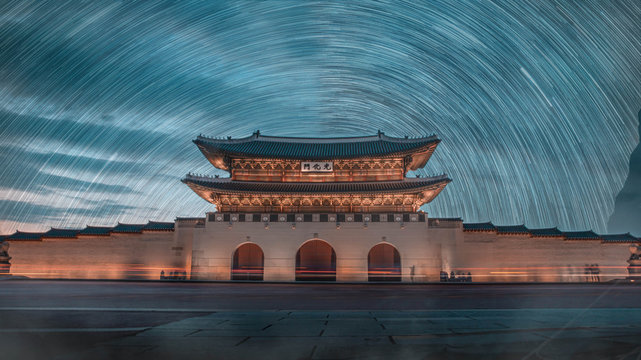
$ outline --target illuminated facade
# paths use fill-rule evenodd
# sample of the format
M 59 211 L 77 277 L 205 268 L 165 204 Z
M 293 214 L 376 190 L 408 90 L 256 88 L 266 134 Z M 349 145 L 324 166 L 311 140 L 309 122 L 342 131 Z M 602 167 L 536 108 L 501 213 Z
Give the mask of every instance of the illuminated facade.
M 207 177 L 188 175 L 183 181 L 204 199 L 216 205 L 219 212 L 258 213 L 350 213 L 417 212 L 422 205 L 432 200 L 450 180 L 444 175 L 430 178 L 406 178 L 407 171 L 423 168 L 440 141 L 434 136 L 409 139 L 389 137 L 380 132 L 376 136 L 347 138 L 291 138 L 262 136 L 257 132 L 250 137 L 239 139 L 215 139 L 200 136 L 194 141 L 202 152 L 215 167 L 229 172 L 229 178 Z
M 204 233 L 194 235 L 192 263 L 192 276 L 205 278 L 271 280 L 324 280 L 357 281 L 378 280 L 400 281 L 403 277 L 401 258 L 398 245 L 387 241 L 388 237 L 406 245 L 405 261 L 413 259 L 415 263 L 406 275 L 409 280 L 419 272 L 433 272 L 426 268 L 434 251 L 424 239 L 426 227 L 426 214 L 419 211 L 420 207 L 434 199 L 450 180 L 444 175 L 426 178 L 406 178 L 406 172 L 424 167 L 440 141 L 434 136 L 415 138 L 392 138 L 381 132 L 373 136 L 344 138 L 293 138 L 264 136 L 257 132 L 251 136 L 239 139 L 216 139 L 199 136 L 194 142 L 214 167 L 230 172 L 226 178 L 189 175 L 182 181 L 203 198 L 216 206 L 218 212 L 209 214 Z M 374 231 L 381 235 L 375 237 L 364 236 Z M 234 253 L 231 260 L 223 254 Z
M 17 232 L 0 238 L 11 246 L 8 254 L 4 245 L 5 270 L 9 260 L 11 274 L 47 278 L 116 278 L 284 281 L 395 281 L 414 282 L 437 281 L 519 281 L 536 282 L 559 281 L 604 281 L 627 278 L 627 263 L 638 264 L 639 239 L 628 234 L 598 235 L 591 231 L 561 231 L 555 228 L 530 230 L 524 226 L 497 226 L 490 223 L 465 224 L 458 218 L 431 218 L 419 208 L 434 199 L 451 180 L 446 176 L 407 178 L 408 171 L 424 167 L 440 141 L 434 136 L 414 138 L 392 138 L 380 132 L 373 136 L 346 138 L 292 138 L 264 136 L 257 132 L 251 136 L 239 139 L 216 139 L 199 136 L 194 142 L 212 165 L 229 173 L 229 177 L 186 176 L 182 181 L 203 198 L 217 207 L 203 218 L 179 218 L 173 223 L 119 224 L 114 227 L 88 227 L 82 230 L 54 229 L 44 233 Z

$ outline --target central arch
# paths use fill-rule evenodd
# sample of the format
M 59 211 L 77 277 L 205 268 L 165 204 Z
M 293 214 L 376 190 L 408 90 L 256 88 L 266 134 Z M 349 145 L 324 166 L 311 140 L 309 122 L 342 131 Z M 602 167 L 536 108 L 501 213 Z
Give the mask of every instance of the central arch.
M 263 280 L 264 266 L 264 255 L 262 249 L 257 245 L 253 243 L 244 243 L 235 250 L 233 257 L 231 280 L 246 280 L 261 281 Z
M 336 255 L 334 249 L 327 242 L 320 240 L 311 240 L 302 245 L 297 252 L 296 257 L 296 281 L 336 281 Z
M 401 266 L 400 255 L 398 251 L 394 246 L 384 243 L 373 246 L 368 255 L 368 281 L 401 281 Z

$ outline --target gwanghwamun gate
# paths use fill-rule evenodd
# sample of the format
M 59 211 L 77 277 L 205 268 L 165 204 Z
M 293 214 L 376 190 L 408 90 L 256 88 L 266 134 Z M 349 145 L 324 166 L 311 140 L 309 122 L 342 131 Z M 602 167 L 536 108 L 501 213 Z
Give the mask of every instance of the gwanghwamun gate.
M 172 223 L 118 224 L 112 227 L 87 226 L 83 229 L 52 229 L 43 233 L 18 232 L 2 237 L 3 247 L 0 253 L 0 271 L 14 275 L 41 278 L 160 279 L 290 281 L 317 280 L 347 282 L 387 281 L 418 282 L 456 281 L 493 282 L 507 281 L 550 282 L 604 281 L 632 278 L 639 263 L 639 239 L 628 234 L 599 235 L 591 231 L 561 231 L 557 228 L 529 229 L 522 225 L 498 226 L 488 223 L 463 223 L 459 218 L 431 218 L 419 208 L 435 198 L 451 180 L 446 176 L 406 178 L 406 172 L 424 167 L 440 141 L 437 137 L 391 138 L 380 131 L 374 136 L 343 138 L 298 138 L 265 136 L 257 132 L 248 137 L 219 139 L 199 136 L 194 142 L 214 167 L 230 172 L 228 178 L 188 175 L 182 181 L 205 200 L 215 205 L 217 210 L 198 218 L 178 218 Z

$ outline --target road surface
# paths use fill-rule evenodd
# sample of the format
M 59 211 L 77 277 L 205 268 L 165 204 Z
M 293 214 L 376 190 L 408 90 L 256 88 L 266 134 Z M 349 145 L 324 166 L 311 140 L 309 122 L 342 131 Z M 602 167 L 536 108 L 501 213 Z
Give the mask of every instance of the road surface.
M 619 284 L 302 284 L 73 281 L 0 280 L 0 359 L 161 359 L 165 358 L 200 359 L 370 359 L 478 358 L 535 359 L 577 358 L 586 359 L 641 359 L 641 286 Z

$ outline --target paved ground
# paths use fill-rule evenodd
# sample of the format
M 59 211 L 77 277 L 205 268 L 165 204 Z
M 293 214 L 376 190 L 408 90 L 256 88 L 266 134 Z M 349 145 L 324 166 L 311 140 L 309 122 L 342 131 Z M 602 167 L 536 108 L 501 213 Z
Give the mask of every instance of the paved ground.
M 600 284 L 556 285 L 451 285 L 249 284 L 207 283 L 21 281 L 0 281 L 0 359 L 118 359 L 122 358 L 153 359 L 177 358 L 216 359 L 258 358 L 269 359 L 459 359 L 465 358 L 510 359 L 641 359 L 641 286 Z

